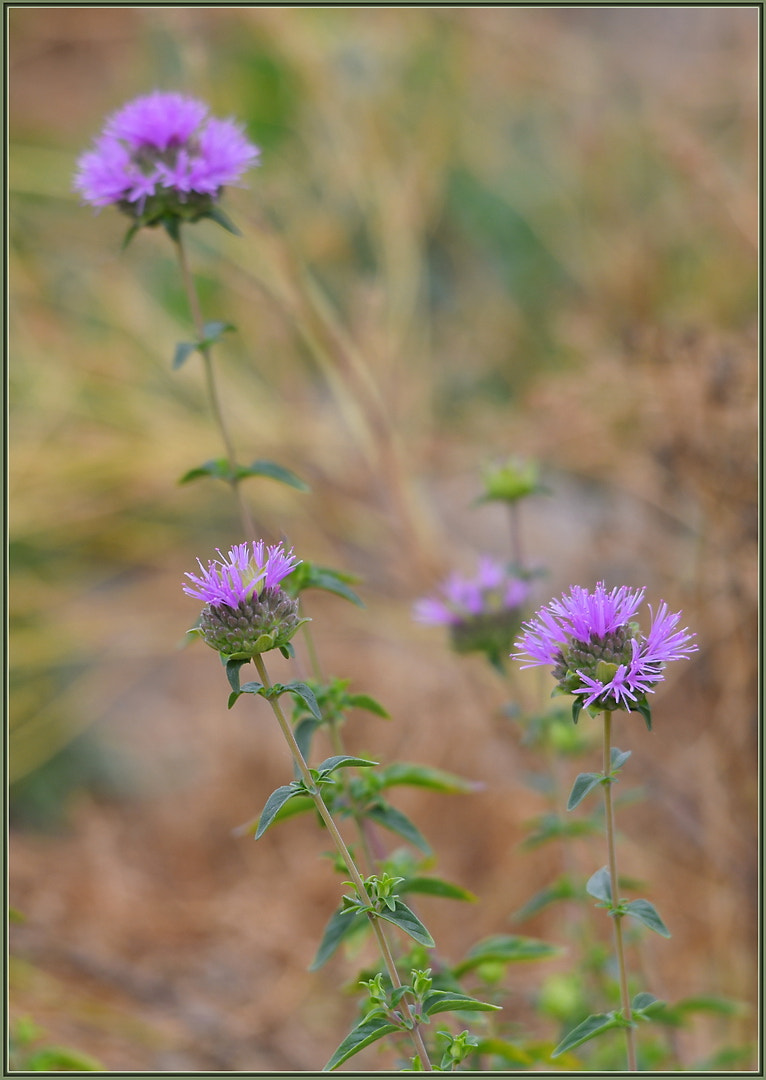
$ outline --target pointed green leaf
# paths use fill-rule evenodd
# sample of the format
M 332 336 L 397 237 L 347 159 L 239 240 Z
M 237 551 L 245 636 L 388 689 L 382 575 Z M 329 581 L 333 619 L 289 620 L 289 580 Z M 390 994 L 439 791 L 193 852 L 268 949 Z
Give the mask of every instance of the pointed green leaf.
M 533 850 L 552 840 L 558 840 L 591 835 L 602 832 L 602 825 L 596 821 L 592 815 L 586 818 L 562 820 L 557 813 L 543 815 L 534 821 L 535 829 L 523 842 L 522 846 L 528 850 Z
M 423 1001 L 423 1013 L 429 1016 L 437 1013 L 451 1011 L 469 1012 L 482 1011 L 500 1011 L 500 1007 L 489 1003 L 484 1002 L 463 994 L 448 991 L 432 990 Z
M 239 229 L 217 204 L 214 204 L 208 212 L 204 216 L 213 221 L 228 232 L 238 237 L 243 235 Z
M 348 701 L 349 707 L 353 707 L 365 710 L 378 716 L 385 719 L 390 719 L 390 714 L 381 703 L 369 695 L 361 693 L 350 695 Z
M 658 999 L 652 994 L 647 992 L 636 994 L 631 1004 L 634 1014 L 639 1016 L 643 1019 L 650 1019 L 656 1014 L 665 1010 L 666 1006 L 664 1002 Z
M 586 795 L 601 783 L 603 775 L 595 773 L 583 773 L 578 775 L 574 783 L 567 805 L 567 810 L 570 811 L 577 807 Z
M 222 336 L 226 332 L 237 330 L 235 325 L 229 322 L 217 321 L 210 321 L 204 324 L 203 331 L 203 338 L 199 343 L 198 347 L 204 348 L 216 343 Z
M 188 358 L 197 348 L 196 343 L 181 342 L 176 345 L 172 362 L 172 370 L 178 370 Z
M 631 755 L 633 751 L 621 751 L 615 747 L 611 747 L 610 755 L 611 759 L 611 771 L 614 772 L 621 768 Z
M 625 909 L 625 913 L 632 916 L 652 930 L 666 938 L 670 938 L 671 935 L 654 906 L 648 901 L 644 899 L 637 899 L 626 904 Z
M 231 483 L 234 478 L 227 459 L 225 458 L 220 458 L 207 461 L 201 465 L 190 470 L 181 477 L 177 483 L 184 484 L 196 479 L 207 476 L 225 481 Z
M 314 735 L 319 726 L 319 722 L 315 718 L 306 716 L 295 726 L 294 733 L 295 737 L 304 759 L 309 760 L 311 744 Z
M 586 892 L 597 900 L 610 904 L 612 903 L 612 894 L 609 870 L 606 866 L 598 870 L 591 876 L 586 884 Z
M 288 692 L 302 701 L 306 706 L 313 717 L 321 722 L 322 716 L 315 695 L 312 689 L 305 683 L 296 681 L 286 684 L 282 687 L 281 692 Z
M 572 705 L 572 719 L 575 725 L 578 723 L 579 717 L 583 707 L 583 702 L 581 698 L 574 698 Z
M 453 967 L 453 975 L 459 979 L 463 974 L 486 963 L 498 962 L 503 963 L 535 961 L 549 958 L 559 954 L 561 949 L 538 939 L 514 935 L 493 935 L 474 946 L 467 954 L 465 959 Z
M 431 935 L 425 926 L 410 908 L 400 900 L 396 898 L 393 909 L 378 912 L 378 917 L 396 925 L 421 945 L 428 947 L 434 947 L 435 943 Z
M 398 887 L 399 894 L 417 893 L 464 901 L 474 902 L 478 899 L 473 893 L 461 887 L 437 878 L 425 877 L 406 878 Z
M 587 1041 L 613 1029 L 626 1027 L 625 1021 L 618 1017 L 613 1013 L 591 1015 L 570 1032 L 565 1037 L 551 1054 L 552 1059 L 569 1050 L 573 1049 Z
M 378 803 L 367 809 L 366 816 L 380 825 L 401 836 L 427 855 L 431 854 L 430 846 L 415 825 L 400 811 L 386 803 Z
M 402 1029 L 391 1023 L 387 1017 L 381 1016 L 375 1016 L 364 1020 L 352 1030 L 339 1046 L 325 1066 L 323 1071 L 332 1071 L 345 1061 L 367 1046 L 391 1033 Z
M 237 474 L 238 478 L 243 478 L 249 476 L 262 476 L 276 480 L 300 491 L 306 492 L 310 490 L 309 486 L 292 471 L 272 461 L 260 459 L 254 461 L 248 466 L 243 466 L 238 469 Z
M 313 971 L 320 969 L 344 940 L 369 928 L 371 922 L 365 913 L 350 911 L 342 908 L 334 913 L 326 926 L 317 952 L 308 970 Z
M 305 589 L 314 587 L 336 594 L 363 608 L 364 604 L 354 591 L 348 586 L 359 579 L 355 576 L 316 565 L 304 560 L 283 580 L 282 585 L 290 595 L 296 597 Z
M 262 684 L 256 681 L 252 681 L 241 685 L 240 690 L 241 693 L 245 693 L 257 695 L 262 694 L 265 688 Z
M 228 660 L 225 664 L 227 678 L 233 691 L 240 692 L 240 680 L 239 678 L 240 670 L 245 664 L 249 663 L 249 660 Z
M 537 893 L 520 909 L 513 915 L 514 921 L 521 921 L 532 916 L 550 904 L 559 901 L 572 899 L 579 894 L 569 877 L 564 876 L 556 881 L 553 885 L 545 888 Z
M 346 755 L 337 755 L 325 759 L 317 768 L 318 773 L 330 773 L 339 768 L 354 767 L 374 767 L 380 763 L 368 759 Z
M 255 839 L 259 839 L 273 821 L 277 813 L 286 802 L 297 795 L 302 793 L 291 784 L 278 787 L 269 797 L 261 813 L 255 835 Z
M 423 788 L 448 794 L 471 793 L 482 789 L 482 784 L 439 769 L 413 763 L 397 762 L 383 768 L 381 772 L 382 786 L 386 788 L 399 785 L 405 785 Z
M 121 245 L 121 251 L 125 251 L 141 227 L 139 223 L 133 223 L 127 230 Z
M 641 701 L 637 702 L 631 711 L 638 711 L 644 718 L 647 729 L 650 731 L 652 730 L 652 719 L 650 706 L 645 698 Z

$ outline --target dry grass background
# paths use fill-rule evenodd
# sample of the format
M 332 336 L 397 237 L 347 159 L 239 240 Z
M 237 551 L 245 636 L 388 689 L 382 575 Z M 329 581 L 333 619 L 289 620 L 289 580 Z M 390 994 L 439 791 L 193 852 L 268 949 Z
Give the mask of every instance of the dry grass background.
M 531 501 L 523 518 L 526 549 L 550 570 L 540 602 L 574 582 L 647 583 L 649 596 L 682 608 L 702 647 L 693 662 L 678 665 L 656 696 L 654 733 L 628 718 L 632 774 L 653 798 L 621 816 L 625 871 L 643 878 L 675 936 L 646 943 L 643 958 L 651 991 L 669 1000 L 706 991 L 745 1001 L 749 1009 L 723 1026 L 698 1023 L 678 1040 L 683 1068 L 727 1042 L 755 1042 L 757 959 L 757 19 L 756 9 L 18 9 L 10 11 L 11 204 L 10 233 L 11 781 L 10 900 L 26 917 L 12 932 L 11 1016 L 32 1015 L 52 1037 L 97 1055 L 109 1070 L 318 1069 L 347 1029 L 353 1004 L 334 990 L 354 969 L 340 956 L 316 975 L 305 972 L 339 888 L 308 818 L 271 830 L 258 844 L 232 836 L 288 773 L 286 753 L 265 709 L 242 702 L 227 714 L 224 681 L 212 654 L 176 648 L 196 613 L 178 585 L 196 557 L 241 539 L 226 489 L 174 483 L 190 466 L 220 453 L 194 363 L 173 374 L 168 360 L 190 327 L 166 240 L 148 231 L 120 255 L 123 224 L 115 211 L 93 217 L 70 193 L 72 165 L 111 108 L 155 86 L 182 88 L 245 120 L 264 157 L 248 189 L 227 196 L 244 240 L 201 225 L 191 243 L 207 316 L 231 319 L 240 328 L 218 352 L 223 398 L 242 458 L 272 457 L 310 481 L 311 495 L 254 480 L 249 499 L 265 536 L 285 534 L 305 558 L 360 574 L 364 612 L 322 593 L 308 598 L 323 666 L 387 705 L 391 723 L 358 717 L 347 733 L 351 750 L 445 767 L 485 784 L 476 796 L 407 795 L 400 801 L 434 844 L 440 872 L 479 894 L 477 905 L 422 904 L 440 947 L 455 959 L 483 934 L 512 931 L 509 915 L 560 871 L 557 851 L 519 852 L 525 822 L 544 806 L 523 780 L 533 765 L 499 712 L 508 692 L 478 660 L 452 658 L 440 634 L 411 624 L 409 606 L 453 565 L 469 570 L 477 552 L 507 553 L 507 523 L 496 507 L 475 508 L 481 462 L 514 454 L 538 458 L 552 496 Z M 512 971 L 507 1008 L 537 1032 L 532 1002 L 541 967 Z M 522 931 L 561 942 L 560 913 L 550 908 Z M 369 1050 L 357 1066 L 377 1070 L 389 1061 Z

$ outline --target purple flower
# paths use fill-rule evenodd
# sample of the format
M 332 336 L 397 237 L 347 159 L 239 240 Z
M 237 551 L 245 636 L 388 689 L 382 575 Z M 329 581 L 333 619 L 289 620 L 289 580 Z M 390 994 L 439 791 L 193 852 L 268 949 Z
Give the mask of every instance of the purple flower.
M 479 560 L 476 574 L 470 578 L 454 573 L 447 578 L 436 595 L 418 600 L 413 607 L 413 618 L 419 622 L 431 625 L 445 625 L 449 627 L 453 646 L 459 652 L 485 652 L 494 666 L 501 666 L 501 657 L 507 651 L 520 624 L 522 607 L 528 601 L 531 589 L 530 584 L 503 564 L 483 555 Z
M 93 148 L 79 157 L 74 186 L 86 202 L 97 207 L 114 204 L 145 224 L 155 224 L 164 217 L 173 216 L 194 220 L 209 213 L 224 186 L 238 183 L 245 171 L 257 163 L 260 150 L 247 140 L 240 125 L 231 120 L 210 118 L 205 103 L 179 93 L 156 91 L 128 103 L 106 120 L 102 134 L 95 140 Z
M 235 608 L 240 601 L 250 598 L 264 589 L 274 589 L 299 563 L 291 549 L 287 553 L 280 543 L 267 548 L 262 540 L 233 546 L 225 558 L 217 548 L 220 559 L 209 562 L 206 571 L 198 558 L 202 576 L 186 572 L 185 576 L 193 583 L 191 587 L 184 583 L 183 592 L 213 605 L 226 604 Z
M 540 609 L 532 620 L 524 624 L 513 658 L 522 662 L 522 668 L 552 664 L 558 692 L 579 695 L 575 710 L 592 705 L 602 710 L 639 710 L 650 721 L 646 697 L 663 678 L 664 665 L 670 661 L 687 657 L 698 648 L 687 628 L 676 630 L 681 613 L 670 613 L 666 603 L 661 603 L 655 615 L 650 606 L 652 621 L 648 634 L 644 635 L 633 619 L 644 598 L 645 589 L 632 590 L 624 586 L 607 591 L 601 581 L 592 593 L 578 586 Z
M 206 602 L 197 627 L 191 632 L 201 636 L 206 643 L 228 659 L 247 659 L 274 648 L 284 649 L 300 625 L 307 620 L 299 617 L 298 602 L 280 587 L 280 583 L 299 563 L 292 550 L 286 551 L 281 544 L 267 546 L 261 540 L 233 546 L 225 557 L 218 551 L 220 559 L 209 562 L 206 570 L 198 559 L 201 574 L 185 573 L 192 585 L 183 584 L 184 593 Z

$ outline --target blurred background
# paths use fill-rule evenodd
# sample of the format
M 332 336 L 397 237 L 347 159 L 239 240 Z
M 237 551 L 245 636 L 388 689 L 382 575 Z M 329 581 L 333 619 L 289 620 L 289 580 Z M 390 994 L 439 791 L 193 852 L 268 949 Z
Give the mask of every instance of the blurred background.
M 71 189 L 74 164 L 114 108 L 154 88 L 182 90 L 209 101 L 214 115 L 238 117 L 262 149 L 262 166 L 224 200 L 242 239 L 203 222 L 188 233 L 205 316 L 237 324 L 216 353 L 223 404 L 241 459 L 272 458 L 304 478 L 310 494 L 257 478 L 245 490 L 262 536 L 288 539 L 302 557 L 357 575 L 363 610 L 322 592 L 306 596 L 322 666 L 388 707 L 390 722 L 360 713 L 346 731 L 351 752 L 440 766 L 482 783 L 476 795 L 403 794 L 398 801 L 435 846 L 438 872 L 479 895 L 473 906 L 424 899 L 422 913 L 441 948 L 456 960 L 483 934 L 515 932 L 510 916 L 559 872 L 558 850 L 520 851 L 526 824 L 545 804 L 525 780 L 531 764 L 503 710 L 509 690 L 481 658 L 455 658 L 442 632 L 412 623 L 410 606 L 453 569 L 471 573 L 479 552 L 508 557 L 510 536 L 502 505 L 478 505 L 482 465 L 514 455 L 539 462 L 548 493 L 525 503 L 521 534 L 527 557 L 543 568 L 536 604 L 575 584 L 645 585 L 652 604 L 664 599 L 698 635 L 700 653 L 672 669 L 655 696 L 652 734 L 635 714 L 621 718 L 617 745 L 633 748 L 628 779 L 650 798 L 620 814 L 624 872 L 641 879 L 674 935 L 643 944 L 649 990 L 664 999 L 715 993 L 743 1003 L 733 1016 L 697 1022 L 677 1037 L 682 1069 L 726 1044 L 754 1045 L 757 1022 L 757 313 L 758 11 L 753 8 L 268 9 L 264 8 L 10 9 L 10 903 L 23 920 L 11 927 L 11 1020 L 32 1016 L 54 1042 L 74 1045 L 113 1071 L 320 1069 L 353 1020 L 353 998 L 336 991 L 356 970 L 341 954 L 316 974 L 306 971 L 341 889 L 308 816 L 271 829 L 257 844 L 233 833 L 291 773 L 286 749 L 264 704 L 245 699 L 227 713 L 225 679 L 212 651 L 182 643 L 199 610 L 180 590 L 184 571 L 242 538 L 233 500 L 223 483 L 177 484 L 182 473 L 222 452 L 208 412 L 199 362 L 171 371 L 174 345 L 192 332 L 168 237 L 146 229 L 121 253 L 126 218 L 81 207 Z M 513 970 L 508 1008 L 535 1034 L 535 967 Z M 560 911 L 552 906 L 520 930 L 561 943 Z M 376 1070 L 390 1061 L 372 1048 L 349 1065 Z

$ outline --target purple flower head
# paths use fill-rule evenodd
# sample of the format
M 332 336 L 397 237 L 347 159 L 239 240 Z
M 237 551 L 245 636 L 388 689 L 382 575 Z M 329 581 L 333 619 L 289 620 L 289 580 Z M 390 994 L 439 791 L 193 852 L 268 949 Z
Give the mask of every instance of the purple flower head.
M 506 653 L 520 624 L 522 607 L 529 599 L 531 588 L 527 579 L 520 577 L 502 563 L 483 555 L 479 560 L 476 574 L 470 578 L 454 573 L 449 576 L 435 595 L 418 600 L 413 607 L 414 620 L 429 625 L 445 625 L 449 627 L 453 647 L 460 653 L 479 651 L 487 654 L 493 664 L 500 666 L 502 654 Z
M 247 658 L 270 649 L 285 646 L 297 629 L 305 620 L 298 617 L 298 603 L 280 587 L 280 583 L 299 563 L 292 550 L 286 551 L 281 544 L 267 546 L 261 540 L 233 546 L 225 557 L 218 551 L 220 559 L 208 562 L 207 570 L 198 559 L 201 574 L 185 573 L 191 584 L 183 584 L 183 592 L 206 603 L 196 630 L 209 645 L 228 658 Z
M 650 714 L 646 697 L 663 678 L 664 665 L 669 661 L 687 657 L 698 648 L 687 628 L 676 630 L 681 613 L 671 614 L 663 601 L 652 618 L 648 634 L 644 635 L 633 619 L 644 598 L 645 589 L 632 590 L 624 586 L 607 591 L 601 581 L 592 593 L 578 586 L 540 609 L 530 621 L 524 624 L 513 658 L 521 662 L 522 668 L 551 665 L 558 684 L 558 692 L 579 695 L 575 707 L 575 715 L 583 707 L 593 706 L 601 710 L 640 710 L 650 724 Z
M 193 221 L 210 213 L 224 186 L 238 183 L 245 171 L 257 163 L 260 150 L 247 140 L 240 125 L 231 120 L 210 118 L 205 103 L 179 93 L 156 91 L 128 103 L 107 119 L 102 133 L 95 141 L 93 147 L 79 158 L 74 184 L 85 202 L 97 207 L 114 204 L 144 225 L 151 225 L 174 217 Z

